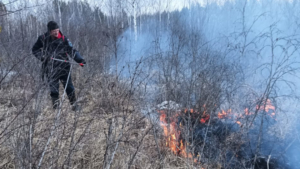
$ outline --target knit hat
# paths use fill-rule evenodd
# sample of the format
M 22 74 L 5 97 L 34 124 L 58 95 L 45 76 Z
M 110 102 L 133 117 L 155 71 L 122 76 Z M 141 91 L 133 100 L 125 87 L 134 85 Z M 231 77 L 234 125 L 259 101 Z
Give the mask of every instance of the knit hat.
M 47 27 L 49 32 L 52 30 L 58 29 L 59 27 L 57 23 L 53 21 L 49 21 L 51 22 L 48 22 Z

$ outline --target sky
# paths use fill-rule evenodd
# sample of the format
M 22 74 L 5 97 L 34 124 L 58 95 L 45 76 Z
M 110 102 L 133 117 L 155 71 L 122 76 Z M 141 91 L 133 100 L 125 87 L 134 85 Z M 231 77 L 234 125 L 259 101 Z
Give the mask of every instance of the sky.
M 123 8 L 125 6 L 128 11 L 126 12 L 129 14 L 134 15 L 134 11 L 133 8 L 135 4 L 140 10 L 136 11 L 137 15 L 142 14 L 152 14 L 157 12 L 172 11 L 176 10 L 180 11 L 184 8 L 189 8 L 193 5 L 198 4 L 203 7 L 205 7 L 210 4 L 214 3 L 221 7 L 226 3 L 235 3 L 238 1 L 234 0 L 138 0 L 140 1 L 132 0 L 121 0 Z M 114 6 L 116 7 L 118 5 L 117 1 L 121 1 L 119 0 L 84 0 L 96 7 L 100 7 L 104 13 L 105 13 L 109 15 L 111 7 Z M 291 3 L 295 0 L 273 0 L 278 2 L 283 1 L 287 1 Z M 246 0 L 249 1 L 256 1 L 261 2 L 264 0 Z M 69 1 L 71 0 L 67 0 L 65 1 Z M 135 2 L 136 4 L 132 3 Z M 112 5 L 109 4 L 114 4 Z
M 114 8 L 118 8 L 120 4 L 126 10 L 128 14 L 134 15 L 133 11 L 134 13 L 133 7 L 137 7 L 138 11 L 135 11 L 137 15 L 142 14 L 146 14 L 144 13 L 151 14 L 157 12 L 180 10 L 185 7 L 188 8 L 193 5 L 195 4 L 199 4 L 204 7 L 208 4 L 217 3 L 221 8 L 223 4 L 227 2 L 234 3 L 237 1 L 233 0 L 138 0 L 140 1 L 132 0 L 81 0 L 87 2 L 93 6 L 94 7 L 98 7 L 105 13 L 109 15 L 111 13 L 110 11 Z M 16 6 L 20 4 L 26 4 L 30 6 L 34 4 L 44 5 L 52 2 L 52 0 L 0 0 L 1 3 L 2 1 L 5 5 L 6 4 L 10 2 L 14 2 L 13 5 L 9 5 L 9 7 Z M 284 1 L 293 2 L 293 0 L 273 0 L 276 1 Z M 64 1 L 72 1 L 70 0 L 61 0 Z M 258 0 L 257 1 L 261 2 L 264 0 Z M 119 5 L 118 1 L 120 1 Z M 254 0 L 249 0 L 252 1 Z

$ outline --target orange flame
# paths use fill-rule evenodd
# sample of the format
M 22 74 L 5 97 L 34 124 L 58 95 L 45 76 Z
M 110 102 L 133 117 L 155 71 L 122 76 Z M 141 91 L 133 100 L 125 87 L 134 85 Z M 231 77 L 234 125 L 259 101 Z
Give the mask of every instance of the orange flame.
M 179 113 L 173 113 L 172 117 L 168 117 L 168 121 L 171 123 L 167 123 L 167 115 L 164 110 L 159 110 L 160 116 L 160 125 L 162 126 L 166 140 L 166 146 L 170 148 L 170 149 L 174 154 L 183 156 L 183 157 L 192 159 L 196 164 L 198 158 L 194 158 L 193 154 L 189 152 L 187 152 L 187 146 L 189 146 L 189 142 L 184 142 L 183 140 L 179 138 L 180 134 L 180 130 L 177 129 L 177 121 Z M 253 112 L 250 112 L 248 108 L 244 108 L 244 114 L 236 114 L 236 115 L 232 113 L 231 109 L 226 110 L 221 110 L 218 114 L 218 118 L 220 119 L 227 118 L 231 119 L 235 116 L 235 123 L 236 123 L 242 127 L 242 123 L 241 119 L 254 114 Z M 256 106 L 257 109 L 262 110 L 263 110 L 268 113 L 269 109 L 274 111 L 268 114 L 272 117 L 276 116 L 275 115 L 275 105 L 274 107 L 269 99 L 266 102 L 265 106 Z M 203 124 L 208 122 L 210 118 L 210 114 L 206 114 L 206 108 L 204 104 L 203 106 L 204 108 L 200 121 Z M 184 109 L 183 113 L 199 113 L 197 110 L 191 109 Z M 178 127 L 182 127 L 182 123 L 180 123 Z
M 266 99 L 268 100 L 266 102 L 262 102 L 264 103 L 259 107 L 257 104 L 256 109 L 263 110 L 266 112 L 270 112 L 268 111 L 271 110 L 275 111 L 275 106 L 273 106 L 270 99 Z
M 222 119 L 226 117 L 227 115 L 227 114 L 223 109 L 222 111 L 218 113 L 218 118 Z
M 203 116 L 200 121 L 202 124 L 207 122 L 210 118 L 210 116 L 208 115 L 203 115 Z
M 222 111 L 218 113 L 218 117 L 219 119 L 228 118 L 232 118 L 230 117 L 231 113 L 231 109 L 229 109 L 229 111 L 228 109 L 226 113 L 223 109 Z
M 181 140 L 179 139 L 180 131 L 178 130 L 176 130 L 176 118 L 171 119 L 172 122 L 168 125 L 166 121 L 166 113 L 163 111 L 158 111 L 161 113 L 160 118 L 160 123 L 163 128 L 164 132 L 164 136 L 166 137 L 166 146 L 170 148 L 170 149 L 174 154 L 183 156 L 183 157 L 192 159 L 195 161 L 197 161 L 197 159 L 194 159 L 192 153 L 187 153 L 186 147 L 182 139 Z M 186 113 L 187 111 L 188 110 L 183 111 Z M 177 114 L 176 116 L 173 117 L 177 117 Z M 208 118 L 209 120 L 209 115 Z M 181 127 L 181 122 L 180 125 Z M 193 110 L 192 112 L 194 112 Z

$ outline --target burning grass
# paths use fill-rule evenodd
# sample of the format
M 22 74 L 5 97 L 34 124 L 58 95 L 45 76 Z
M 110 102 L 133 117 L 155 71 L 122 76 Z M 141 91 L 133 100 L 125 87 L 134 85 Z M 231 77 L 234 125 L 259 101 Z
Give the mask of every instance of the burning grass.
M 257 136 L 255 132 L 261 129 L 259 124 L 256 119 L 253 125 L 250 121 L 254 118 L 255 114 L 247 109 L 242 113 L 236 113 L 230 109 L 226 111 L 222 110 L 216 113 L 208 113 L 205 104 L 201 110 L 194 109 L 174 110 L 159 110 L 160 122 L 165 137 L 164 146 L 168 147 L 172 153 L 183 158 L 194 162 L 195 165 L 217 168 L 219 168 L 215 166 L 235 168 L 239 168 L 243 166 L 251 169 L 255 159 L 255 168 L 263 168 L 268 166 L 271 168 L 279 168 L 285 166 L 279 158 L 278 155 L 269 160 L 266 151 L 271 147 L 266 145 L 271 140 L 278 140 L 278 138 L 269 136 L 271 138 L 264 137 L 261 142 L 262 147 L 259 151 L 260 156 L 258 158 L 254 156 L 253 149 L 255 150 Z M 258 116 L 265 114 L 264 118 L 267 118 L 269 122 L 273 120 L 273 123 L 268 123 L 270 126 L 276 123 L 275 105 L 274 107 L 269 99 L 264 106 L 256 106 L 255 109 L 259 114 Z M 279 151 L 273 148 L 274 153 Z M 245 134 L 247 130 L 249 133 Z

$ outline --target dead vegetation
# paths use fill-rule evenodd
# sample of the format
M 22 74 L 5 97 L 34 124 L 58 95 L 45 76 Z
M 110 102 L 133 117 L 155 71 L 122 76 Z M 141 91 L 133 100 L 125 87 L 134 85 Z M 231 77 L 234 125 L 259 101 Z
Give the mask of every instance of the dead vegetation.
M 72 112 L 66 99 L 64 103 L 59 117 L 57 117 L 58 112 L 52 110 L 51 103 L 45 92 L 41 99 L 40 105 L 41 109 L 40 113 L 36 114 L 36 119 L 32 118 L 36 111 L 34 107 L 37 100 L 33 99 L 25 105 L 17 102 L 33 95 L 33 91 L 22 94 L 22 89 L 14 87 L 7 87 L 1 98 L 1 143 L 0 156 L 6 158 L 1 158 L 1 168 L 19 168 L 31 166 L 33 168 L 47 168 L 51 167 L 56 168 L 66 167 L 77 168 L 122 168 L 125 166 L 135 166 L 135 168 L 145 168 L 140 163 L 144 165 L 147 160 L 150 168 L 156 163 L 158 158 L 152 157 L 153 153 L 146 151 L 155 149 L 156 145 L 153 141 L 153 126 L 146 117 L 138 109 L 139 105 L 130 98 L 126 89 L 126 84 L 116 83 L 113 77 L 101 77 L 88 83 L 92 86 L 98 86 L 101 81 L 101 87 L 86 89 L 83 97 L 80 97 L 80 103 L 83 107 L 83 110 L 79 112 Z M 45 147 L 50 137 L 49 147 Z M 52 130 L 54 131 L 52 136 L 50 136 Z M 53 128 L 54 123 L 58 124 Z
M 58 18 L 62 20 L 64 30 L 86 58 L 88 64 L 82 69 L 74 67 L 72 74 L 79 102 L 83 109 L 77 112 L 72 111 L 61 86 L 60 94 L 63 101 L 62 108 L 56 111 L 52 110 L 47 84 L 40 80 L 40 64 L 30 53 L 30 45 L 37 39 L 35 35 L 43 31 L 46 25 L 35 16 L 29 15 L 25 17 L 21 15 L 9 23 L 25 30 L 36 29 L 36 33 L 19 29 L 4 29 L 0 35 L 0 54 L 0 168 L 126 168 L 130 169 L 149 168 L 211 168 L 215 169 L 232 168 L 256 169 L 261 168 L 276 168 L 276 156 L 286 152 L 275 150 L 281 142 L 285 151 L 300 138 L 295 135 L 287 146 L 284 142 L 292 127 L 288 120 L 274 121 L 265 109 L 269 100 L 273 102 L 277 118 L 288 119 L 281 114 L 277 115 L 278 102 L 282 98 L 291 98 L 297 95 L 289 94 L 283 96 L 278 93 L 281 81 L 293 93 L 296 89 L 294 84 L 285 77 L 296 77 L 299 68 L 293 54 L 298 52 L 299 42 L 295 35 L 279 39 L 275 36 L 280 35 L 279 25 L 273 24 L 263 32 L 259 33 L 252 39 L 247 36 L 254 30 L 247 28 L 245 13 L 246 1 L 242 8 L 239 21 L 242 29 L 227 37 L 226 44 L 220 40 L 220 46 L 226 47 L 225 51 L 218 49 L 203 35 L 202 28 L 191 30 L 181 12 L 169 13 L 159 13 L 152 16 L 127 16 L 121 8 L 117 11 L 117 18 L 106 16 L 98 9 L 92 11 L 88 4 L 79 2 L 61 3 L 54 1 L 52 10 L 50 6 L 40 13 L 45 18 L 52 18 L 43 11 L 53 14 L 53 18 Z M 182 110 L 192 107 L 201 111 L 199 115 L 181 112 L 183 120 L 180 137 L 175 136 L 178 142 L 173 147 L 175 154 L 170 147 L 172 134 L 164 134 L 164 129 L 161 125 L 159 109 L 154 107 L 159 103 L 170 100 L 175 101 Z M 112 65 L 110 61 L 119 59 L 127 54 L 131 56 L 132 49 L 120 49 L 121 39 L 125 39 L 126 33 L 137 36 L 137 32 L 141 35 L 146 34 L 151 45 L 149 50 L 135 66 L 131 67 L 132 72 L 127 78 L 118 75 L 125 69 L 117 62 Z M 251 58 L 257 62 L 263 57 L 261 53 L 270 53 L 269 60 L 253 65 L 253 77 L 244 76 L 252 72 L 244 72 L 243 58 Z M 220 120 L 218 113 L 223 106 L 236 112 L 236 116 L 245 115 L 238 119 Z M 260 91 L 244 79 L 258 78 L 255 72 L 263 72 L 269 76 L 255 82 Z M 177 115 L 173 121 L 168 119 L 165 123 L 167 130 L 171 131 L 171 125 L 180 126 Z M 62 5 L 62 16 L 55 16 Z M 169 111 L 167 114 L 170 118 L 176 114 Z M 266 154 L 262 150 L 266 147 L 271 149 Z M 148 35 L 154 32 L 153 42 Z M 0 18 L 1 24 L 9 19 Z M 252 25 L 262 16 L 262 15 L 254 19 Z M 152 20 L 158 26 L 154 30 Z M 125 32 L 128 27 L 134 32 Z M 252 50 L 251 45 L 260 47 Z M 231 130 L 233 125 L 239 130 Z M 246 41 L 240 44 L 237 39 Z M 260 43 L 267 40 L 270 44 Z M 182 151 L 188 151 L 186 157 Z M 165 38 L 170 41 L 160 41 Z M 219 115 L 226 117 L 227 109 L 225 114 Z M 149 102 L 151 109 L 147 109 Z M 184 145 L 187 149 L 180 149 Z M 188 157 L 190 152 L 193 157 Z M 180 143 L 180 139 L 186 143 Z

